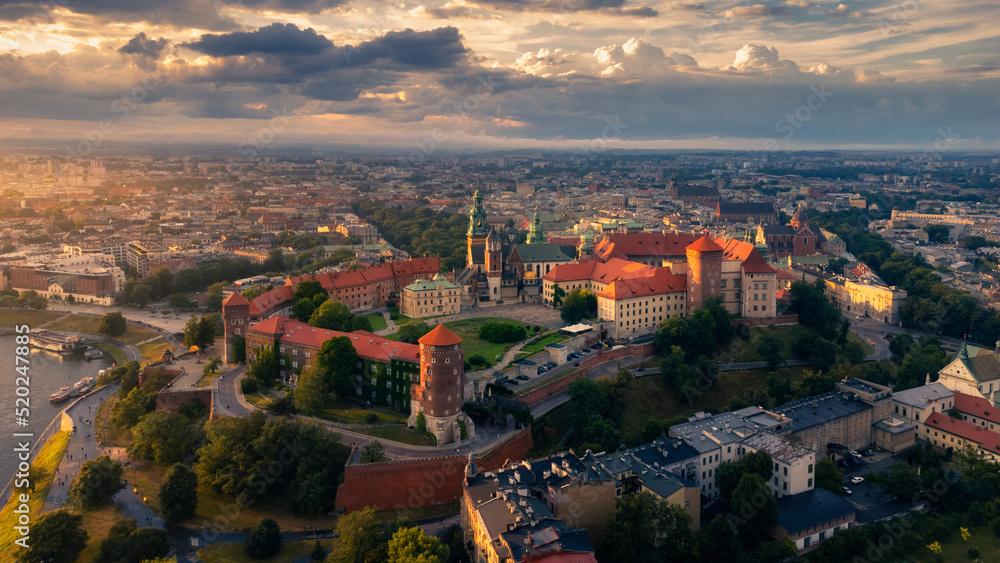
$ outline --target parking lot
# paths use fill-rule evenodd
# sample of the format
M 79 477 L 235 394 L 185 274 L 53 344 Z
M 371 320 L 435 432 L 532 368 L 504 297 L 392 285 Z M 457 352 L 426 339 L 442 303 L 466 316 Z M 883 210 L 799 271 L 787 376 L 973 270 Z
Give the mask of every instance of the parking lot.
M 587 353 L 572 353 L 570 358 L 566 363 L 558 364 L 551 362 L 537 366 L 535 370 L 535 374 L 530 376 L 520 376 L 515 380 L 507 381 L 507 387 L 516 392 L 521 386 L 528 385 L 533 385 L 556 377 L 576 367 L 575 365 L 582 360 L 592 356 L 595 353 L 589 348 Z
M 910 501 L 906 499 L 896 500 L 883 492 L 877 484 L 869 482 L 865 475 L 870 472 L 879 472 L 887 470 L 895 463 L 901 461 L 888 452 L 875 452 L 871 457 L 861 457 L 857 465 L 850 465 L 846 468 L 840 468 L 844 473 L 842 485 L 852 492 L 849 496 L 845 493 L 844 498 L 850 502 L 858 511 L 857 518 L 859 522 L 873 521 L 910 508 Z M 865 478 L 865 482 L 857 484 L 850 482 L 857 477 Z

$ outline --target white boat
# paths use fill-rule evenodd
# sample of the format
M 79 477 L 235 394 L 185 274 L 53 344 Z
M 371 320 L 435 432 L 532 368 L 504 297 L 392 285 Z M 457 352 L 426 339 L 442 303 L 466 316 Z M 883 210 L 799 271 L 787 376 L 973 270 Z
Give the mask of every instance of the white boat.
M 72 396 L 76 396 L 83 395 L 93 389 L 95 382 L 95 378 L 89 376 L 81 379 L 81 380 L 74 384 L 72 391 Z
M 69 387 L 63 387 L 57 392 L 51 394 L 49 398 L 50 402 L 57 403 L 62 402 L 71 397 L 72 391 Z

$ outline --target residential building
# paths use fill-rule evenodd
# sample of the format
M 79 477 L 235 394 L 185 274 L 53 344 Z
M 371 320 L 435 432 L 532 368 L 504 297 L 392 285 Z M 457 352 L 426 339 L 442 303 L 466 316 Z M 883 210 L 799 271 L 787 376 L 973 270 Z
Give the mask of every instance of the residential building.
M 742 454 L 760 451 L 765 451 L 770 455 L 774 465 L 772 478 L 768 482 L 769 487 L 777 498 L 798 494 L 814 488 L 815 476 L 816 452 L 786 439 L 771 432 L 763 431 L 742 441 Z
M 411 318 L 422 318 L 432 316 L 448 315 L 458 313 L 460 309 L 461 296 L 459 286 L 445 279 L 439 272 L 430 280 L 417 281 L 403 288 L 400 302 L 400 312 L 404 315 Z
M 829 449 L 858 450 L 872 444 L 872 425 L 890 416 L 891 388 L 854 378 L 837 383 L 834 391 L 797 400 L 775 408 L 774 413 L 790 418 L 790 423 L 783 426 L 777 433 L 801 444 L 824 456 Z
M 1000 433 L 990 431 L 980 425 L 975 424 L 940 413 L 932 413 L 925 423 L 922 438 L 930 442 L 937 447 L 947 450 L 962 449 L 968 446 L 972 446 L 989 459 L 995 462 L 1000 462 Z
M 933 412 L 945 413 L 955 407 L 955 393 L 939 381 L 918 387 L 892 393 L 892 416 L 915 425 L 919 437 L 924 435 L 924 424 Z
M 855 527 L 856 509 L 840 495 L 821 488 L 817 488 L 799 494 L 787 496 L 778 499 L 778 521 L 768 534 L 778 540 L 787 538 L 793 542 L 800 553 L 812 549 L 837 533 Z

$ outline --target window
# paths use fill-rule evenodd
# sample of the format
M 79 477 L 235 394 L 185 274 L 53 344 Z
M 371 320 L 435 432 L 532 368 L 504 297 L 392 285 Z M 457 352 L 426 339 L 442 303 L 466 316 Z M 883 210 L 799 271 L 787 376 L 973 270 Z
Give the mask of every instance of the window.
M 783 469 L 783 476 L 787 477 L 788 473 L 788 469 L 789 468 L 785 467 Z
M 809 464 L 808 467 L 808 473 L 811 474 L 813 473 L 813 464 Z

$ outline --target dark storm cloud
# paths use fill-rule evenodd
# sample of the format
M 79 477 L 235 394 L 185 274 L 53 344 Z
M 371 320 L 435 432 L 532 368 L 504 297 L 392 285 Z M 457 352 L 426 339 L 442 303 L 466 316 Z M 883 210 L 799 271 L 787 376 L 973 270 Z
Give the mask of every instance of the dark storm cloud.
M 133 54 L 155 59 L 165 47 L 168 42 L 165 38 L 154 40 L 150 38 L 143 32 L 141 32 L 128 41 L 125 45 L 118 49 L 118 52 L 125 54 Z
M 326 37 L 318 34 L 311 28 L 301 30 L 294 24 L 274 23 L 251 32 L 235 32 L 227 34 L 203 34 L 199 40 L 184 44 L 187 47 L 202 53 L 217 57 L 244 55 L 253 53 L 289 56 L 300 55 L 316 55 L 332 47 L 333 43 Z
M 389 32 L 377 39 L 363 43 L 357 46 L 344 46 L 340 50 L 344 60 L 338 61 L 338 65 L 345 66 L 374 64 L 379 65 L 393 64 L 428 69 L 437 69 L 455 66 L 467 57 L 469 50 L 464 46 L 461 35 L 456 27 L 442 27 L 430 31 L 418 32 L 411 29 Z

